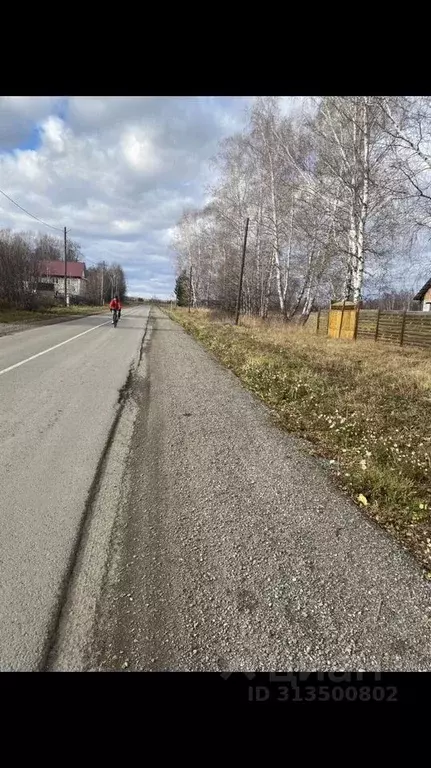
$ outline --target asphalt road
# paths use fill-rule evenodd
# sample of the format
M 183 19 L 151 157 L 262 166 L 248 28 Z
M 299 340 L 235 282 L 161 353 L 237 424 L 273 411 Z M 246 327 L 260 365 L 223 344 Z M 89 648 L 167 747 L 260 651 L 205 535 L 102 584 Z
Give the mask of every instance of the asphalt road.
M 220 366 L 200 345 L 159 311 L 154 311 L 142 376 L 133 381 L 131 398 L 137 411 L 124 481 L 124 499 L 112 532 L 109 565 L 99 606 L 95 638 L 86 665 L 90 669 L 201 670 L 431 670 L 431 585 L 425 581 L 415 561 L 356 507 L 334 485 L 325 465 L 309 455 L 308 445 L 281 431 L 272 421 L 268 410 L 242 387 L 233 374 Z
M 0 338 L 0 522 L 0 669 L 276 670 L 305 669 L 358 670 L 431 670 L 431 584 L 424 580 L 417 563 L 336 488 L 324 464 L 311 456 L 308 445 L 278 429 L 268 410 L 194 340 L 157 309 L 150 312 L 144 307 L 126 311 L 116 330 L 101 316 L 35 329 Z M 113 437 L 111 431 L 127 379 L 127 393 Z M 97 477 L 97 493 L 90 495 Z
M 126 381 L 131 364 L 138 354 L 149 309 L 141 307 L 124 311 L 116 330 L 112 327 L 109 315 L 92 316 L 71 322 L 37 328 L 0 338 L 0 587 L 0 669 L 36 670 L 43 667 L 58 616 L 59 606 L 83 520 L 87 498 L 115 416 L 120 391 Z

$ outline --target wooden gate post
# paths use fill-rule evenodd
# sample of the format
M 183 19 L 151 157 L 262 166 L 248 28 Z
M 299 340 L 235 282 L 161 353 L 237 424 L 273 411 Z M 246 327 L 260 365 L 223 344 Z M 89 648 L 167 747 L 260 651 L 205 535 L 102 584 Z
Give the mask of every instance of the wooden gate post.
M 319 333 L 320 315 L 321 310 L 318 310 L 317 320 L 316 329 L 316 335 L 320 334 Z
M 356 307 L 355 316 L 355 325 L 354 329 L 353 340 L 357 340 L 358 327 L 359 317 L 359 310 L 360 312 L 359 305 Z
M 377 312 L 376 326 L 375 335 L 375 340 L 377 343 L 378 337 L 379 324 L 380 312 L 380 307 Z
M 341 318 L 339 328 L 338 338 L 342 337 L 341 336 L 342 327 L 344 314 L 345 304 L 346 299 L 345 301 L 344 299 L 341 313 Z
M 407 310 L 404 310 L 402 321 L 401 333 L 400 340 L 400 345 L 402 346 L 404 341 L 404 337 L 406 318 Z

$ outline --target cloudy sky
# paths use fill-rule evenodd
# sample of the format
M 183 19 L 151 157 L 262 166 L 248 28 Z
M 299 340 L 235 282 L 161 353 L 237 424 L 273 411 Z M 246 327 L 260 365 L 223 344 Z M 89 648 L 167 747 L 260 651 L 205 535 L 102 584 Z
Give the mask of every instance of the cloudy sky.
M 70 236 L 80 243 L 88 266 L 101 259 L 120 262 L 125 269 L 130 295 L 171 297 L 174 286 L 174 266 L 169 244 L 172 230 L 185 207 L 202 203 L 209 177 L 208 160 L 216 153 L 218 140 L 244 126 L 244 111 L 253 98 L 247 97 L 0 97 L 0 189 L 29 211 L 53 226 L 71 228 Z M 0 194 L 0 227 L 55 234 L 22 212 Z

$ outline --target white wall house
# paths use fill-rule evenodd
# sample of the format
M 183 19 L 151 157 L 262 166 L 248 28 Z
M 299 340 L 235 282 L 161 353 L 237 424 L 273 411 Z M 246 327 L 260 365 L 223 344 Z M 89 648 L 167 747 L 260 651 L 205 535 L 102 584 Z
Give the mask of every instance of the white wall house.
M 414 300 L 422 302 L 422 311 L 431 311 L 431 278 L 415 296 Z
M 51 261 L 41 262 L 39 275 L 39 283 L 46 283 L 54 286 L 54 293 L 60 295 L 64 295 L 64 272 L 65 266 L 63 261 Z M 70 295 L 85 297 L 87 286 L 87 280 L 85 277 L 85 263 L 81 262 L 67 262 L 67 293 Z

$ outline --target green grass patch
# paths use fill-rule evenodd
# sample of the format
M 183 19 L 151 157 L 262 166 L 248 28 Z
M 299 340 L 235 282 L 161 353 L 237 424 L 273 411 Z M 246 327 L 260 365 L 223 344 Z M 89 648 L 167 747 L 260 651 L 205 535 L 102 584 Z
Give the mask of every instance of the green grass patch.
M 269 327 L 262 324 L 236 326 L 213 318 L 208 312 L 196 310 L 192 312 L 176 309 L 168 313 L 239 377 L 243 384 L 271 408 L 281 426 L 293 433 L 312 441 L 320 455 L 330 460 L 332 469 L 338 481 L 374 520 L 393 534 L 416 555 L 427 569 L 431 568 L 431 396 L 431 356 L 429 351 L 401 348 L 369 342 L 348 342 L 328 339 L 284 327 Z

